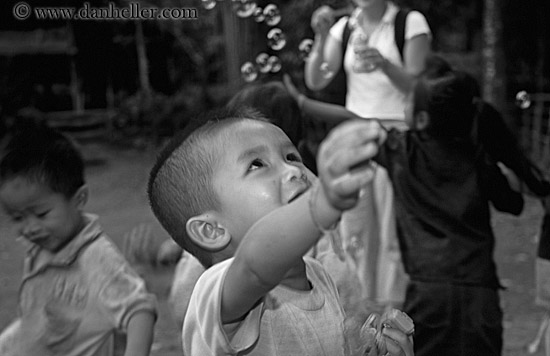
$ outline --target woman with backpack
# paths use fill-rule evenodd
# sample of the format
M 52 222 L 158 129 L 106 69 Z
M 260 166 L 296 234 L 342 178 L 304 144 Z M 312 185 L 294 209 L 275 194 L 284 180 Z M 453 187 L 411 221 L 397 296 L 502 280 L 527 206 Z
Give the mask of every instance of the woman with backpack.
M 313 13 L 311 23 L 315 36 L 314 44 L 305 66 L 305 81 L 308 88 L 314 91 L 322 91 L 321 100 L 341 104 L 358 117 L 377 118 L 388 128 L 395 127 L 405 130 L 404 111 L 406 98 L 413 85 L 416 76 L 423 71 L 426 58 L 431 49 L 431 31 L 425 18 L 420 12 L 401 9 L 390 0 L 353 0 L 355 8 L 350 15 L 336 20 L 339 11 L 323 5 Z M 403 303 L 407 277 L 403 268 L 397 238 L 393 202 L 393 191 L 386 172 L 382 167 L 377 167 L 374 184 L 364 190 L 357 206 L 343 215 L 340 232 L 345 249 L 355 261 L 358 276 L 362 282 L 361 291 L 363 297 L 378 304 L 380 308 L 399 307 Z

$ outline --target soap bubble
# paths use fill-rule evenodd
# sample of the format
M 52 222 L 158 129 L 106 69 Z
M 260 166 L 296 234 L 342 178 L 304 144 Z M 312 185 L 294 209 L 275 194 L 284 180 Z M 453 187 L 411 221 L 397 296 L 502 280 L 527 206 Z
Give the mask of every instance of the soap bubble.
M 280 12 L 278 8 L 275 4 L 269 4 L 264 7 L 263 13 L 265 17 L 265 23 L 269 26 L 274 26 L 278 24 L 281 20 L 281 16 Z
M 255 60 L 258 68 L 261 73 L 267 73 L 271 70 L 271 66 L 269 62 L 269 60 L 270 56 L 266 53 L 259 53 Z
M 335 73 L 331 70 L 327 62 L 323 62 L 320 67 L 321 72 L 324 78 L 329 79 L 333 77 Z
M 216 0 L 202 0 L 202 4 L 203 6 L 206 10 L 210 10 L 214 8 L 216 5 Z
M 529 94 L 525 91 L 521 91 L 516 94 L 516 96 L 515 100 L 517 106 L 522 109 L 526 109 L 530 107 L 531 105 L 531 99 Z
M 303 60 L 307 60 L 308 57 L 313 45 L 313 40 L 311 39 L 305 39 L 301 41 L 298 48 L 299 48 L 300 56 Z
M 250 0 L 232 0 L 233 2 L 233 8 L 237 16 L 243 18 L 247 18 L 251 16 L 254 12 L 257 6 L 257 5 L 254 1 Z
M 278 56 L 270 56 L 268 60 L 269 66 L 271 67 L 271 71 L 272 73 L 276 73 L 280 71 L 282 67 L 282 63 Z
M 243 79 L 247 82 L 253 82 L 258 77 L 258 73 L 253 63 L 249 62 L 245 62 L 241 67 L 241 75 Z
M 286 37 L 280 28 L 274 28 L 269 31 L 267 35 L 268 45 L 270 48 L 277 51 L 283 49 L 286 44 Z
M 264 21 L 265 17 L 263 10 L 261 7 L 256 7 L 252 16 L 257 23 L 260 23 Z

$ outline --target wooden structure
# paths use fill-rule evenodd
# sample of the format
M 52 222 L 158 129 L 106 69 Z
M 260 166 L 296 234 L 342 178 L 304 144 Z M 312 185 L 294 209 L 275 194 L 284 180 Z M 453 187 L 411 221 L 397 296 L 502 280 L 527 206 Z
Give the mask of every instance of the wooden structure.
M 50 29 L 38 29 L 30 31 L 0 31 L 0 56 L 12 59 L 20 55 L 38 56 L 59 55 L 68 57 L 68 64 L 66 69 L 70 77 L 69 87 L 72 105 L 72 110 L 49 112 L 42 113 L 49 125 L 69 134 L 77 139 L 97 138 L 109 133 L 111 127 L 110 123 L 112 115 L 106 110 L 84 110 L 84 99 L 77 71 L 75 58 L 78 50 L 75 45 L 71 27 L 67 26 Z
M 70 73 L 70 87 L 73 109 L 77 111 L 83 110 L 83 102 L 82 95 L 79 88 L 79 84 L 75 61 L 77 50 L 74 44 L 71 28 L 67 26 L 47 30 L 43 29 L 38 29 L 31 31 L 4 31 L 0 32 L 0 56 L 11 58 L 21 55 L 56 55 L 67 56 L 70 64 L 67 69 Z

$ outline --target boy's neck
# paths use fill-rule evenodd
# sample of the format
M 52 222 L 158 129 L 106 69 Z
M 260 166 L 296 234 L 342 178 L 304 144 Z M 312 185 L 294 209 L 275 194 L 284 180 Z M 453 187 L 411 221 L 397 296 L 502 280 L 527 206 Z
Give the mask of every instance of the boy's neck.
M 68 239 L 61 245 L 58 248 L 54 253 L 57 253 L 62 250 L 72 241 L 78 236 L 85 227 L 86 225 L 86 219 L 85 219 L 83 214 L 81 214 L 80 217 L 79 221 L 74 230 L 72 234 L 72 237 Z

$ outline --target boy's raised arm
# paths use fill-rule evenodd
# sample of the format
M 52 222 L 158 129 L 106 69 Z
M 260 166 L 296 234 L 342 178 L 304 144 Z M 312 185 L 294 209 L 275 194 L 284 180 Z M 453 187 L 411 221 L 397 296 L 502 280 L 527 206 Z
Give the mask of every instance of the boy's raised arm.
M 275 210 L 262 218 L 250 228 L 240 245 L 225 278 L 222 299 L 222 321 L 227 322 L 236 320 L 244 315 L 268 292 L 280 283 L 287 275 L 290 269 L 300 263 L 303 255 L 315 244 L 321 235 L 316 223 L 326 228 L 337 221 L 342 211 L 353 207 L 357 200 L 359 189 L 373 178 L 370 166 L 364 165 L 357 169 L 349 169 L 373 157 L 377 151 L 377 143 L 383 133 L 378 123 L 354 119 L 339 126 L 329 134 L 321 146 L 318 158 L 319 178 L 318 187 L 314 186 L 292 203 Z

